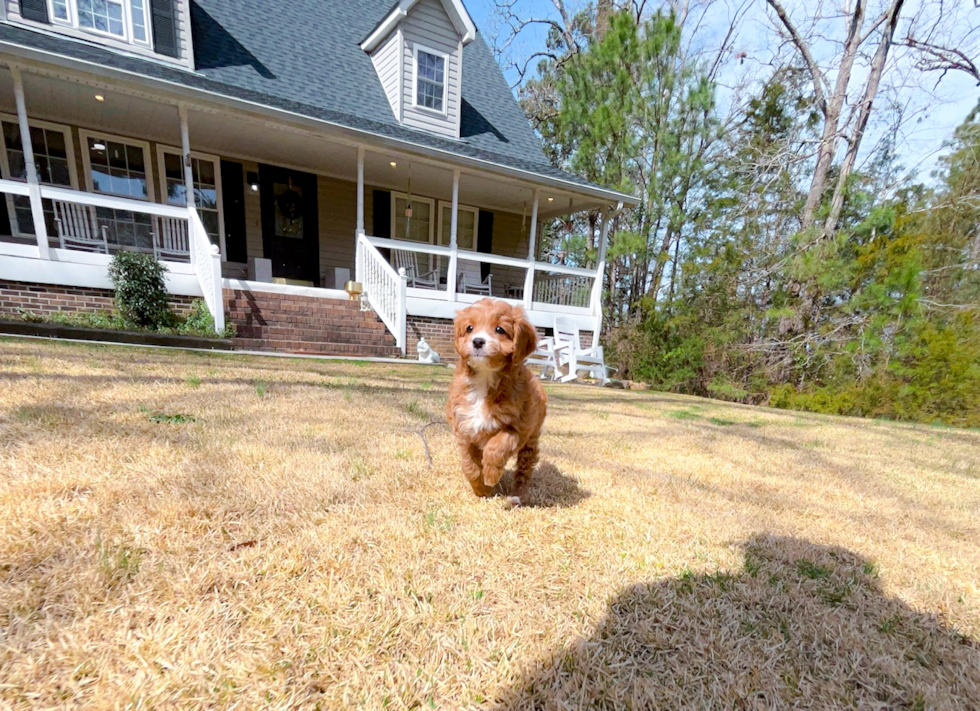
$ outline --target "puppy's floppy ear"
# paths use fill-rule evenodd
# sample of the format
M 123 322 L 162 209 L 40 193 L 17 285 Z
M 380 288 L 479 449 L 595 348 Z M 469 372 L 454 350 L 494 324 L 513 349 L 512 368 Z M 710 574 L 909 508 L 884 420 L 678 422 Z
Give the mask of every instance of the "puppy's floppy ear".
M 515 344 L 513 356 L 515 363 L 521 363 L 536 349 L 538 337 L 534 326 L 528 321 L 522 308 L 516 305 L 513 309 L 513 318 L 515 329 L 515 333 L 514 340 Z
M 462 348 L 465 335 L 465 328 L 461 316 L 464 310 L 456 311 L 454 323 L 454 333 L 453 344 L 456 351 L 461 357 L 465 357 Z

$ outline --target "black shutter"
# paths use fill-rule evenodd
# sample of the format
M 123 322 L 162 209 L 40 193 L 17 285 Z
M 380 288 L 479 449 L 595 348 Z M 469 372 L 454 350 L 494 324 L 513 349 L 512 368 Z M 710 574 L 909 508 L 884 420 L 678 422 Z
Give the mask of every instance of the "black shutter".
M 49 23 L 47 7 L 47 0 L 21 0 L 21 16 L 25 19 L 45 23 Z
M 389 191 L 373 190 L 373 236 L 380 238 L 391 238 L 391 195 Z
M 231 161 L 221 160 L 220 168 L 221 172 L 222 196 L 226 251 L 228 262 L 247 263 L 247 258 L 244 177 L 242 164 Z
M 494 218 L 494 212 L 480 209 L 478 219 L 477 251 L 488 254 L 492 253 L 492 238 Z M 487 263 L 481 263 L 481 279 L 485 280 L 491 271 L 492 265 Z
M 154 52 L 171 57 L 179 57 L 176 27 L 176 14 L 173 0 L 150 0 L 153 34 Z

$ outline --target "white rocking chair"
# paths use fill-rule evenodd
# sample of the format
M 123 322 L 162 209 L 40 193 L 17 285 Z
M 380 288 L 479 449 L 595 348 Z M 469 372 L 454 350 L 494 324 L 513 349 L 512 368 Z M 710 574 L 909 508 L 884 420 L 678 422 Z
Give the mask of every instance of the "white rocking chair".
M 160 217 L 155 219 L 155 229 L 153 233 L 153 247 L 154 257 L 159 260 L 182 261 L 189 261 L 190 253 L 186 220 L 177 218 Z
M 408 281 L 406 286 L 417 288 L 440 289 L 438 269 L 422 273 L 418 266 L 417 253 L 392 248 L 392 255 L 396 271 L 404 268 Z
M 488 296 L 492 296 L 492 274 L 488 274 L 486 278 L 481 281 L 478 277 L 466 272 L 461 272 L 458 276 L 458 292 L 465 294 L 475 294 Z
M 559 350 L 558 357 L 559 365 L 563 368 L 567 367 L 567 373 L 561 376 L 561 381 L 566 382 L 576 379 L 578 372 L 586 371 L 593 377 L 598 377 L 603 385 L 609 382 L 608 374 L 609 370 L 604 361 L 604 355 L 602 346 L 596 345 L 590 348 L 582 348 L 578 328 L 573 318 L 559 316 L 555 318 L 554 335 L 556 346 Z M 599 336 L 595 333 L 594 338 Z
M 100 230 L 96 220 L 94 208 L 78 204 L 55 200 L 53 202 L 55 214 L 55 223 L 61 248 L 96 253 L 108 254 L 107 226 L 103 225 Z
M 539 338 L 537 349 L 524 361 L 532 369 L 540 368 L 539 375 L 542 380 L 560 380 L 563 375 L 559 365 L 558 353 L 561 348 L 552 337 Z

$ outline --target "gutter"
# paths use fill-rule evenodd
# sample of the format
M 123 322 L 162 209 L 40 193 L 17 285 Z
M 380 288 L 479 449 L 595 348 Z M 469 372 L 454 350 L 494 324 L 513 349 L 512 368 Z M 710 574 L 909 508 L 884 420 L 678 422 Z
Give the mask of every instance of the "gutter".
M 420 144 L 409 140 L 383 136 L 364 129 L 360 129 L 251 101 L 188 86 L 172 81 L 74 58 L 3 40 L 0 48 L 19 58 L 50 63 L 56 67 L 89 73 L 99 79 L 112 78 L 158 89 L 169 91 L 177 97 L 189 98 L 198 102 L 217 104 L 274 119 L 287 118 L 293 122 L 322 132 L 324 127 L 347 135 L 352 142 L 392 148 L 515 178 L 591 197 L 634 206 L 640 203 L 634 196 L 603 188 L 591 187 L 525 170 Z M 193 76 L 206 79 L 203 75 L 188 71 Z M 186 71 L 175 66 L 174 71 Z

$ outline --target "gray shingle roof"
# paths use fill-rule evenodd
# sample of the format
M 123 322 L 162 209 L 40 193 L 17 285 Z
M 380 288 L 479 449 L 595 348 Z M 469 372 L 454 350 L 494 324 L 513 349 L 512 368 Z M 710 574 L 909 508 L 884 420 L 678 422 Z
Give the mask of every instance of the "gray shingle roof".
M 8 42 L 263 105 L 451 153 L 576 184 L 586 188 L 603 188 L 551 166 L 505 81 L 482 35 L 464 48 L 461 128 L 459 140 L 444 138 L 398 124 L 369 57 L 358 45 L 391 9 L 391 0 L 288 0 L 190 0 L 196 72 L 7 24 L 0 24 L 0 43 Z

